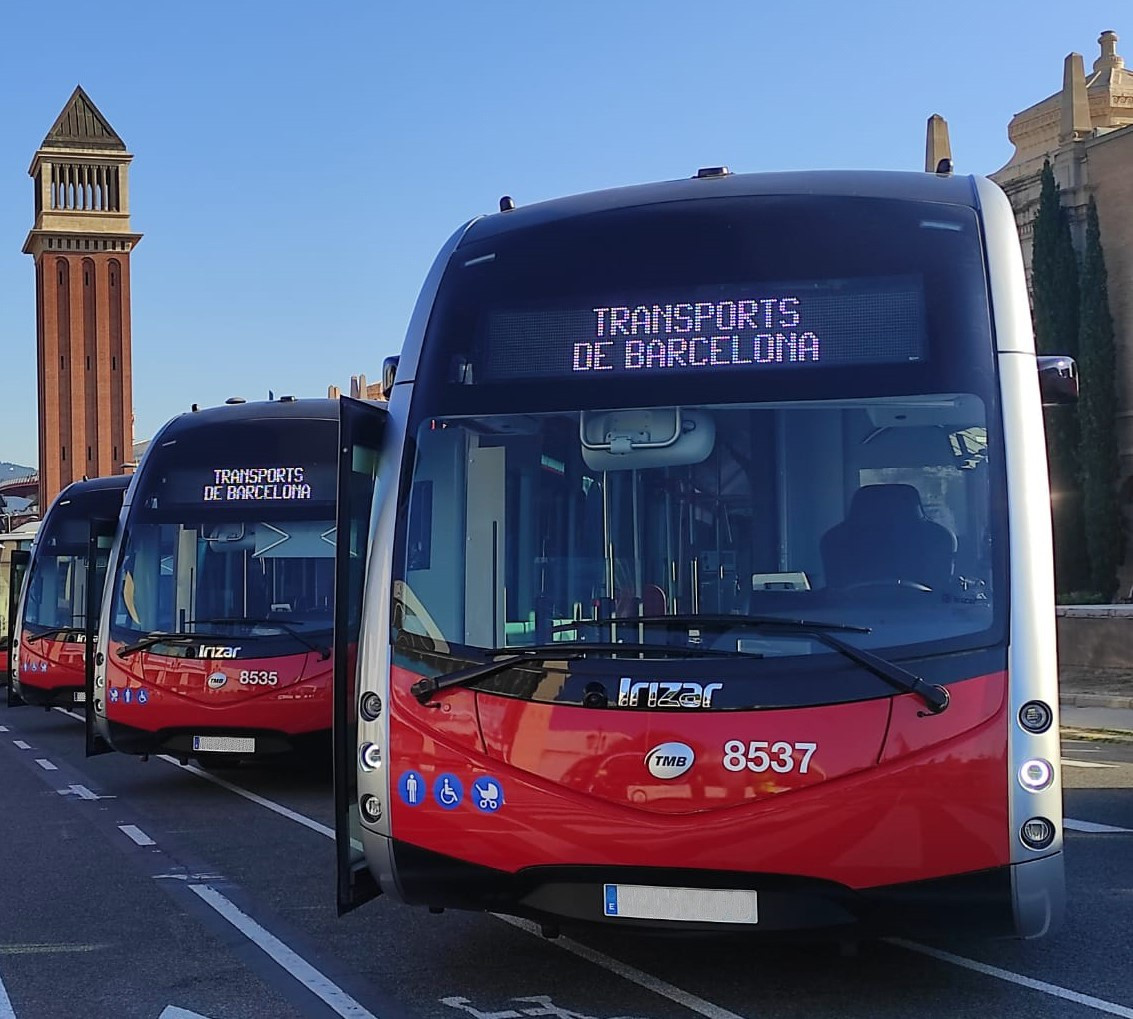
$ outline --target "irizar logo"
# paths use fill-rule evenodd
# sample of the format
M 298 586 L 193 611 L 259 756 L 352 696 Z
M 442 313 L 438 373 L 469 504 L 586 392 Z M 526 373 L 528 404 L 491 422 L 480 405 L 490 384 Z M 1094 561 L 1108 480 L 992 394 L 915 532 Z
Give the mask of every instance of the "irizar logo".
M 723 687 L 722 683 L 699 684 L 694 682 L 636 681 L 624 676 L 619 682 L 618 705 L 624 707 L 677 708 L 706 709 L 711 707 L 712 695 Z
M 241 650 L 241 646 L 200 645 L 197 651 L 197 657 L 203 659 L 231 659 L 236 658 Z
M 695 756 L 693 749 L 686 744 L 679 742 L 666 742 L 655 747 L 648 752 L 645 758 L 646 767 L 653 776 L 662 780 L 669 780 L 677 778 L 689 770 L 694 762 Z

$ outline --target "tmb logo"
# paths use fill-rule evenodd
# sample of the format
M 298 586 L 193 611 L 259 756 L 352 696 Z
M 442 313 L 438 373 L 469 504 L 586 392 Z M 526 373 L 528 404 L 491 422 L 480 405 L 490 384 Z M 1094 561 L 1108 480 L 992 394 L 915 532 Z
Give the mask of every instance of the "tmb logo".
M 690 769 L 695 759 L 694 751 L 689 745 L 679 742 L 666 742 L 653 748 L 646 754 L 645 763 L 650 773 L 658 779 L 669 780 L 679 777 Z
M 197 650 L 197 657 L 201 659 L 231 659 L 236 658 L 241 650 L 241 646 L 200 645 Z
M 619 684 L 618 705 L 624 707 L 677 708 L 695 709 L 710 708 L 713 694 L 723 688 L 723 683 L 702 684 L 693 682 L 635 681 L 628 677 L 622 677 Z

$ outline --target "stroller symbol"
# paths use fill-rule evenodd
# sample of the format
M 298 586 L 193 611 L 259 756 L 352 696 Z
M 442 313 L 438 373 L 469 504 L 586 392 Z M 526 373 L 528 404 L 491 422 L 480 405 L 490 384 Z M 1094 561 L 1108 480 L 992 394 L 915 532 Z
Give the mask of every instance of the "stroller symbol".
M 496 812 L 502 804 L 503 798 L 502 790 L 497 780 L 485 776 L 474 783 L 473 790 L 477 807 L 482 811 L 489 812 Z

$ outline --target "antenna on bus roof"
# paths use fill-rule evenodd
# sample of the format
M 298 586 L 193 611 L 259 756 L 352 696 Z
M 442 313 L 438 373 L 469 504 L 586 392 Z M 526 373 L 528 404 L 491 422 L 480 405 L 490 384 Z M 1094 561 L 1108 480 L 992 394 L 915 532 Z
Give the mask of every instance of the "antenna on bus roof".
M 501 213 L 511 211 L 515 209 L 515 203 L 511 196 L 505 195 L 499 199 L 499 209 Z
M 195 413 L 199 411 L 199 406 L 196 402 L 191 405 L 191 412 Z

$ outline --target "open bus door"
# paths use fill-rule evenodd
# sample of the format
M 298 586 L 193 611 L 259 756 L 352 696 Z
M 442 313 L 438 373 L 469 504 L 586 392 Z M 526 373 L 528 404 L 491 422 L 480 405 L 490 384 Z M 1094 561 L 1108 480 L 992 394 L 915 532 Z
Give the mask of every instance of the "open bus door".
M 18 668 L 18 649 L 13 640 L 22 592 L 22 585 L 30 563 L 31 555 L 30 551 L 25 549 L 13 549 L 10 554 L 9 578 L 8 628 L 9 642 L 8 667 L 6 671 L 6 703 L 8 707 L 14 707 L 25 703 L 15 690 L 16 672 Z
M 86 756 L 90 757 L 112 752 L 113 748 L 95 730 L 95 662 L 102 594 L 105 583 L 110 552 L 117 529 L 117 520 L 90 519 L 86 574 L 85 635 L 85 691 L 84 702 Z
M 363 598 L 370 541 L 371 512 L 378 476 L 381 443 L 389 413 L 383 407 L 344 397 L 340 399 L 340 432 L 337 498 L 333 693 L 334 697 L 333 736 L 338 913 L 342 915 L 380 894 L 379 886 L 367 868 L 362 846 L 357 783 L 357 669 Z

